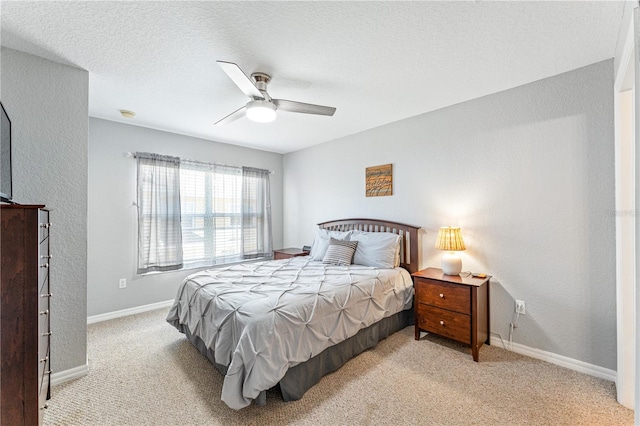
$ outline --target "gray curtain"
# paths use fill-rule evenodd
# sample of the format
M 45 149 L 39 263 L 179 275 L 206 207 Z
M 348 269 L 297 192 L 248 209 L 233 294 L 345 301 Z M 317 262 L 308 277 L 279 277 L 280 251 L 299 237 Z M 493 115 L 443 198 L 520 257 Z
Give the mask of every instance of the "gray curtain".
M 272 243 L 271 214 L 270 191 L 270 172 L 266 170 L 244 167 L 242 169 L 242 259 L 249 259 L 267 257 L 271 257 L 273 248 Z
M 168 271 L 182 268 L 183 264 L 180 193 L 180 158 L 149 153 L 136 153 L 137 165 L 137 197 L 138 219 L 138 274 L 156 271 Z

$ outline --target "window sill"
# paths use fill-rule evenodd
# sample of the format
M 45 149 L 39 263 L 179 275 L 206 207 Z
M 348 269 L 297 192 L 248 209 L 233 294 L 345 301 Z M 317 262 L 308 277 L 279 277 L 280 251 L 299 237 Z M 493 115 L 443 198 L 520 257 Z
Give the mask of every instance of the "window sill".
M 263 257 L 261 258 L 251 259 L 232 262 L 227 263 L 223 263 L 208 265 L 186 265 L 179 269 L 168 271 L 153 271 L 136 275 L 140 276 L 147 276 L 163 274 L 179 273 L 181 272 L 190 271 L 203 270 L 221 267 L 231 266 L 240 264 L 262 262 L 262 261 L 273 260 L 273 257 Z

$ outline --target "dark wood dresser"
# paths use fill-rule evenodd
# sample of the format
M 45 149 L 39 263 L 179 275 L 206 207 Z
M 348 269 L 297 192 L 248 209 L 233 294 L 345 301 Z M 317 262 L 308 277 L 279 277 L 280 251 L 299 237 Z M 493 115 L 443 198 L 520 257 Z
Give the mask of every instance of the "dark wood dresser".
M 0 292 L 0 425 L 42 425 L 43 413 L 50 395 L 50 307 L 49 266 L 51 258 L 49 250 L 49 211 L 41 205 L 9 205 L 1 204 L 0 209 L 1 214 L 0 237 L 1 277 Z
M 441 269 L 433 268 L 428 268 L 412 274 L 414 281 L 415 295 L 414 300 L 415 320 L 415 340 L 419 340 L 421 330 L 437 334 L 466 344 L 471 346 L 473 359 L 477 362 L 479 358 L 479 349 L 483 344 L 489 344 L 490 330 L 490 314 L 489 309 L 490 287 L 490 276 L 479 278 L 456 275 L 444 275 Z

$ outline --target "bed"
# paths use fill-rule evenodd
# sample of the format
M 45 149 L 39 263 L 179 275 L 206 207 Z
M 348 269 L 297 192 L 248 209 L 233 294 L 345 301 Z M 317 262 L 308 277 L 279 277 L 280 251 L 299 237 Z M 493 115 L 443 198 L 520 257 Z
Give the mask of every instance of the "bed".
M 190 275 L 182 282 L 166 320 L 179 331 L 225 375 L 221 398 L 231 408 L 240 409 L 254 403 L 261 406 L 266 403 L 266 391 L 277 386 L 285 401 L 297 400 L 326 374 L 336 370 L 351 358 L 376 345 L 378 341 L 413 323 L 413 290 L 410 273 L 418 270 L 418 227 L 393 222 L 367 219 L 346 219 L 320 223 L 310 255 L 281 260 L 246 263 L 213 268 Z M 355 252 L 354 259 L 361 263 L 348 265 L 323 263 L 329 256 L 325 253 L 336 248 L 340 241 L 350 241 L 345 245 L 353 245 L 356 240 L 363 251 Z M 367 250 L 374 241 L 397 240 L 393 261 L 386 242 L 384 256 L 378 251 L 373 265 Z

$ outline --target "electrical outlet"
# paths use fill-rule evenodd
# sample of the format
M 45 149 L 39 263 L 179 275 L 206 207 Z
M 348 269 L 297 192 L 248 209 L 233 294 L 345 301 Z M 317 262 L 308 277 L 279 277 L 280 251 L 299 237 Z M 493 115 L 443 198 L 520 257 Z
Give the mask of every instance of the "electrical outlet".
M 525 302 L 520 300 L 516 300 L 516 305 L 515 312 L 520 314 L 525 315 L 526 313 L 525 306 Z
M 126 282 L 126 278 L 123 278 L 119 279 L 119 288 L 121 289 L 126 288 L 127 284 Z

